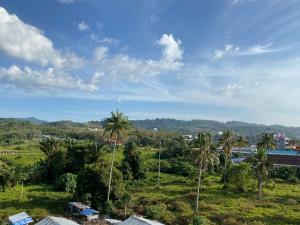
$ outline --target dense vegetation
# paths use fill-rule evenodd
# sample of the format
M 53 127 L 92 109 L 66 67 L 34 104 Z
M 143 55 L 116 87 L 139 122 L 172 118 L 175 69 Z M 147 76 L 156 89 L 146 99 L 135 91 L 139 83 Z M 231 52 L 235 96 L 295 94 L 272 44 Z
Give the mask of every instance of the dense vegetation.
M 260 148 L 257 154 L 250 157 L 243 163 L 237 164 L 231 163 L 232 147 L 245 145 L 244 141 L 232 131 L 224 132 L 219 144 L 224 148 L 220 153 L 212 142 L 210 133 L 199 132 L 197 140 L 188 142 L 178 134 L 169 132 L 134 130 L 122 113 L 116 112 L 101 125 L 95 122 L 87 124 L 74 124 L 68 121 L 34 126 L 31 122 L 18 121 L 3 125 L 3 129 L 12 133 L 19 133 L 0 146 L 0 214 L 1 221 L 12 214 L 25 210 L 34 217 L 42 217 L 49 214 L 56 215 L 63 215 L 67 201 L 81 201 L 100 211 L 102 215 L 125 219 L 129 214 L 135 213 L 170 224 L 186 225 L 213 224 L 300 224 L 300 184 L 299 186 L 300 170 L 290 167 L 274 168 L 266 157 L 265 148 L 272 146 L 274 140 L 267 135 L 263 135 L 259 143 Z M 56 138 L 46 136 L 41 139 L 34 138 L 23 134 L 41 127 L 56 134 Z M 91 130 L 89 126 L 99 129 Z

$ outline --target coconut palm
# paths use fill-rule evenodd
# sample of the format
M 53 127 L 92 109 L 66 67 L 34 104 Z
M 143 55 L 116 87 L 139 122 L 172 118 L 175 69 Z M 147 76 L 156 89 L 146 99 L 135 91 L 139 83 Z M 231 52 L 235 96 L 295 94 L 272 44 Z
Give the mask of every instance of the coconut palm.
M 49 174 L 50 163 L 51 159 L 55 154 L 57 151 L 58 143 L 52 138 L 48 138 L 43 140 L 40 142 L 40 149 L 46 156 L 46 163 L 47 171 Z
M 131 127 L 131 125 L 127 118 L 122 112 L 117 111 L 115 112 L 111 112 L 111 117 L 105 120 L 105 124 L 104 128 L 106 133 L 109 133 L 111 140 L 113 144 L 113 152 L 110 170 L 109 180 L 108 187 L 107 202 L 109 202 L 110 198 L 111 187 L 112 177 L 113 167 L 114 163 L 116 146 L 118 141 L 124 136 L 126 136 Z
M 233 131 L 225 131 L 222 135 L 219 141 L 219 144 L 223 147 L 223 151 L 225 156 L 224 169 L 224 184 L 228 183 L 227 182 L 227 163 L 230 158 L 232 154 L 232 149 L 235 144 L 236 139 L 234 134 Z
M 263 148 L 267 150 L 274 149 L 275 149 L 277 145 L 276 144 L 275 137 L 274 139 L 274 134 L 270 133 L 263 133 L 261 137 L 260 138 L 259 142 L 257 144 L 258 148 Z
M 202 133 L 202 132 L 198 134 L 198 138 L 195 141 L 195 146 L 197 147 L 196 156 L 196 161 L 198 165 L 198 171 L 199 169 L 198 178 L 197 194 L 196 205 L 196 212 L 198 212 L 199 208 L 199 202 L 200 190 L 202 174 L 206 172 L 209 166 L 212 166 L 219 163 L 219 159 L 217 153 L 218 152 L 213 152 L 211 149 L 211 134 L 209 133 Z
M 271 162 L 267 160 L 267 153 L 265 149 L 261 148 L 259 148 L 256 155 L 255 156 L 252 160 L 253 160 L 253 162 L 256 174 L 258 181 L 259 195 L 259 199 L 261 199 L 262 193 L 262 191 L 264 184 L 271 180 L 270 177 L 270 171 L 272 168 L 272 164 Z
M 241 149 L 242 147 L 246 147 L 248 145 L 248 141 L 242 136 L 237 136 L 236 140 L 235 141 L 236 148 L 237 146 L 239 149 L 239 158 L 241 155 Z

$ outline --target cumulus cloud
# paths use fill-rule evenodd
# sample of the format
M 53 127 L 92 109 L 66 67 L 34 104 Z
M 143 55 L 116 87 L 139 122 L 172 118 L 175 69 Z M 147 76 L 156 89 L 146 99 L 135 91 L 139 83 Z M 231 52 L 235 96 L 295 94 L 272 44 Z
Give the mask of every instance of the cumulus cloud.
M 214 57 L 212 58 L 216 59 L 220 59 L 224 57 L 225 55 L 234 53 L 239 51 L 240 50 L 238 46 L 235 46 L 230 44 L 226 44 L 224 47 L 224 49 L 219 49 L 214 51 Z
M 4 8 L 0 7 L 0 51 L 1 51 L 13 57 L 21 59 L 30 62 L 36 62 L 42 65 L 52 64 L 57 65 L 61 64 L 61 58 L 56 50 L 54 49 L 53 44 L 48 38 L 43 35 L 41 31 L 36 28 L 21 21 L 17 16 L 13 14 L 9 14 Z
M 0 67 L 0 78 L 1 84 L 5 84 L 11 87 L 29 91 L 44 90 L 77 90 L 89 92 L 93 92 L 99 88 L 97 86 L 99 79 L 97 79 L 98 75 L 94 75 L 91 79 L 91 82 L 86 82 L 79 78 L 76 78 L 60 70 L 58 70 L 52 67 L 49 67 L 44 70 L 34 70 L 29 67 L 24 67 L 23 69 L 15 65 L 10 66 L 12 67 L 6 68 Z
M 58 68 L 65 67 L 77 67 L 84 64 L 83 58 L 79 57 L 74 53 L 70 52 L 66 52 L 55 49 L 51 40 L 46 37 L 40 30 L 35 27 L 25 23 L 19 19 L 16 15 L 8 13 L 4 8 L 0 7 L 0 50 L 9 56 L 23 60 L 27 62 L 33 62 L 43 66 L 51 65 Z
M 84 31 L 89 30 L 89 26 L 86 22 L 82 21 L 80 23 L 79 22 L 77 26 L 79 31 Z
M 133 81 L 137 81 L 146 77 L 151 77 L 156 76 L 160 74 L 167 73 L 171 71 L 178 71 L 183 65 L 182 59 L 183 57 L 183 52 L 180 40 L 175 40 L 172 34 L 163 34 L 161 38 L 156 42 L 162 46 L 162 55 L 159 60 L 149 59 L 140 59 L 132 57 L 126 54 L 107 55 L 108 49 L 104 47 L 99 47 L 94 50 L 94 59 L 100 61 L 97 65 L 99 70 L 109 79 L 117 80 L 122 79 L 127 79 Z

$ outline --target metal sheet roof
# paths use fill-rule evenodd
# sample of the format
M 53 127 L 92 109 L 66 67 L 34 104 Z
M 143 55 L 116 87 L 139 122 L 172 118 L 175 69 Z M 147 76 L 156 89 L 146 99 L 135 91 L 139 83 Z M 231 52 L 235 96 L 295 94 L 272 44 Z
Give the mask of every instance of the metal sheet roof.
M 123 222 L 118 225 L 165 225 L 156 221 L 153 221 L 143 218 L 144 217 L 132 216 Z
M 77 225 L 79 224 L 71 220 L 61 217 L 60 217 L 49 216 L 45 218 L 37 223 L 35 224 L 38 225 Z
M 30 217 L 29 216 L 27 213 L 23 212 L 12 216 L 8 216 L 10 217 L 8 218 L 11 224 L 17 225 L 21 225 L 26 224 L 33 222 L 32 218 Z

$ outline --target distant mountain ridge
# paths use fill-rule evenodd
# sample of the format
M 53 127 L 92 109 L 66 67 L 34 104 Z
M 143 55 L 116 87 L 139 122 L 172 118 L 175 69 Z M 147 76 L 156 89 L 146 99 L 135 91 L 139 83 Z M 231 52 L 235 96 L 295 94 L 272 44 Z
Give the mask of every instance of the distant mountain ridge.
M 269 125 L 250 123 L 238 121 L 234 121 L 222 122 L 211 120 L 202 120 L 200 119 L 187 121 L 174 119 L 156 118 L 158 119 L 131 120 L 134 127 L 139 129 L 152 130 L 156 128 L 160 130 L 172 131 L 177 132 L 183 134 L 195 134 L 201 131 L 206 131 L 214 133 L 227 130 L 232 130 L 239 133 L 243 135 L 267 133 L 284 133 L 288 136 L 292 138 L 300 138 L 300 127 L 289 127 L 281 125 Z M 7 120 L 24 121 L 29 122 L 35 125 L 43 125 L 63 127 L 67 128 L 70 127 L 79 127 L 99 125 L 99 126 L 103 125 L 103 121 L 92 121 L 84 123 L 80 122 L 64 121 L 59 121 L 51 122 L 43 120 L 38 119 L 34 117 L 29 117 L 27 118 L 0 118 L 0 120 Z
M 145 120 L 132 120 L 131 122 L 138 128 L 150 130 L 156 128 L 163 130 L 174 131 L 184 134 L 195 134 L 200 131 L 208 131 L 214 133 L 227 130 L 232 130 L 241 134 L 242 135 L 254 134 L 269 133 L 284 133 L 288 136 L 294 138 L 300 138 L 300 127 L 290 127 L 279 125 L 269 125 L 271 126 L 260 124 L 250 123 L 235 121 L 222 122 L 211 120 L 193 120 L 187 121 L 172 119 L 155 119 L 151 120 L 147 119 Z

